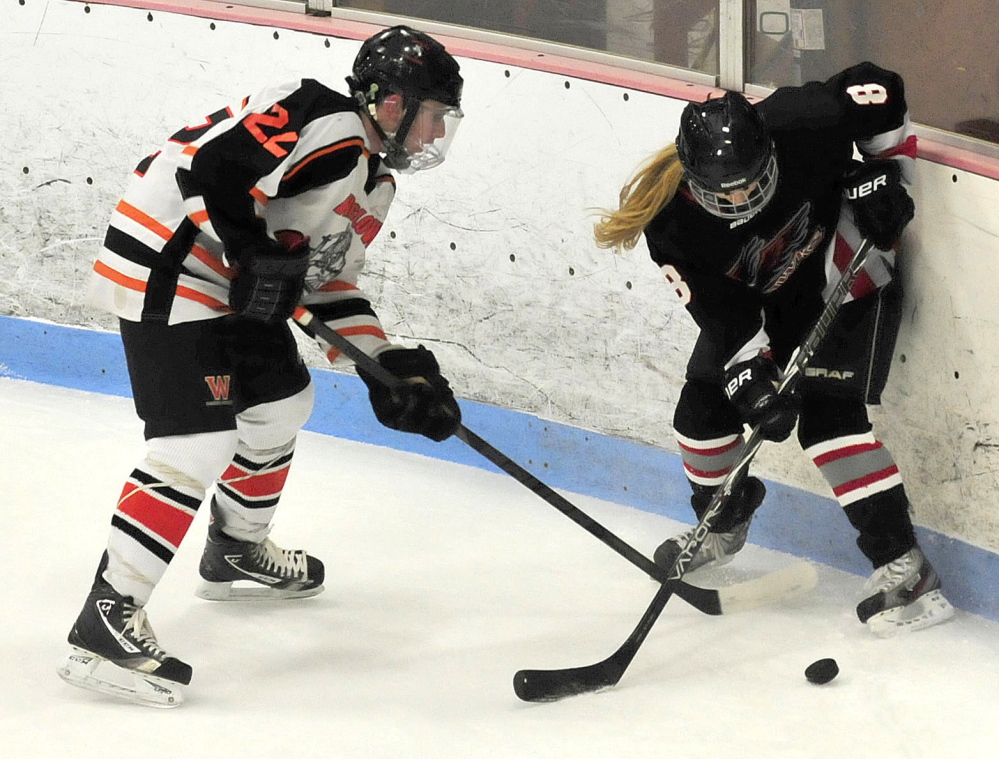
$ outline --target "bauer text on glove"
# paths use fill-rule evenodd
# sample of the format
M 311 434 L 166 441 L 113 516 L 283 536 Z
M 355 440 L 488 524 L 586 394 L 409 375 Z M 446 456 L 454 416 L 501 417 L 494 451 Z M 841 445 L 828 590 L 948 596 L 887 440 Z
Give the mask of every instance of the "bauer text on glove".
M 793 430 L 797 420 L 798 408 L 794 398 L 788 394 L 778 394 L 775 385 L 779 371 L 773 361 L 758 355 L 752 359 L 734 365 L 725 372 L 725 392 L 744 421 L 752 427 L 758 427 L 764 439 L 776 442 L 786 440 Z
M 439 366 L 432 352 L 421 345 L 415 349 L 394 349 L 386 351 L 378 357 L 378 361 L 388 372 L 406 381 L 399 386 L 389 389 L 358 365 L 358 374 L 368 387 L 371 405 L 378 420 L 387 427 L 405 432 L 417 433 L 436 441 L 442 441 L 454 434 L 461 422 L 461 412 L 447 381 L 440 373 Z
M 901 181 L 901 168 L 893 161 L 871 161 L 865 163 L 855 162 L 844 176 L 844 192 L 853 209 L 857 229 L 879 249 L 888 250 L 900 236 L 904 228 L 914 218 L 914 203 Z

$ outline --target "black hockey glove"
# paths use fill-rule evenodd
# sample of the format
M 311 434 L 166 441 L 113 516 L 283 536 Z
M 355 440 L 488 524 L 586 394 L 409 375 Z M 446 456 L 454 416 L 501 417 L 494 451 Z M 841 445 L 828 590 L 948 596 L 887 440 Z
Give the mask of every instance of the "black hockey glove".
M 434 441 L 442 441 L 454 434 L 461 422 L 461 412 L 447 381 L 441 376 L 438 363 L 431 351 L 421 345 L 415 349 L 392 349 L 381 354 L 377 360 L 388 372 L 407 381 L 402 387 L 390 390 L 361 367 L 357 366 L 358 374 L 368 387 L 372 408 L 379 422 L 392 429 L 420 434 Z
M 269 241 L 241 250 L 235 258 L 238 270 L 230 285 L 229 306 L 240 316 L 267 324 L 275 324 L 286 320 L 291 316 L 299 302 L 304 288 L 310 253 L 309 238 L 297 234 L 284 236 L 284 242 Z
M 744 421 L 752 427 L 759 426 L 764 439 L 777 442 L 785 441 L 794 429 L 798 414 L 798 403 L 792 394 L 778 394 L 775 386 L 778 376 L 778 369 L 772 361 L 761 356 L 733 365 L 725 374 L 725 392 Z
M 889 161 L 854 162 L 844 176 L 844 192 L 853 209 L 856 225 L 860 233 L 867 238 L 879 249 L 888 250 L 900 236 L 904 228 L 914 218 L 914 202 L 901 182 L 901 170 L 897 162 Z

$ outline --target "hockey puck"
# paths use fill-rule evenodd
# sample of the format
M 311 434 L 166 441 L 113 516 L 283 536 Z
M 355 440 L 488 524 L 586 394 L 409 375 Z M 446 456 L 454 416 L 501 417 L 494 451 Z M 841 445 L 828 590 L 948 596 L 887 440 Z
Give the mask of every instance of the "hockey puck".
M 805 678 L 811 683 L 820 685 L 828 683 L 838 675 L 839 669 L 835 660 L 831 658 L 825 658 L 814 662 L 805 669 Z

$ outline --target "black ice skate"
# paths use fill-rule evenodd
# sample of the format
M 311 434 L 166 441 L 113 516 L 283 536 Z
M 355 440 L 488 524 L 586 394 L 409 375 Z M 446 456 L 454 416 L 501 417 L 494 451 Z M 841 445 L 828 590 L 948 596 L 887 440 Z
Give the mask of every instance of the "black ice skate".
M 287 550 L 279 548 L 267 537 L 260 543 L 242 542 L 229 537 L 213 522 L 209 527 L 208 538 L 199 569 L 202 580 L 196 592 L 197 596 L 208 600 L 225 601 L 306 598 L 323 592 L 324 567 L 321 561 L 301 550 Z
M 717 521 L 685 569 L 688 574 L 702 568 L 715 568 L 728 564 L 745 545 L 753 514 L 764 499 L 766 491 L 762 481 L 754 477 L 748 477 L 720 514 Z M 656 564 L 667 569 L 672 567 L 696 528 L 692 528 L 680 534 L 668 539 L 655 550 L 653 558 Z M 715 488 L 695 485 L 690 501 L 699 520 L 710 504 Z
M 871 594 L 858 605 L 857 612 L 859 620 L 867 624 L 872 633 L 880 637 L 889 637 L 902 632 L 919 630 L 947 620 L 954 615 L 954 609 L 942 594 L 940 577 L 918 547 L 914 547 L 897 559 L 877 569 L 865 584 L 864 591 Z
M 81 612 L 68 637 L 73 650 L 57 672 L 63 680 L 76 686 L 112 695 L 133 702 L 160 707 L 175 707 L 184 701 L 181 687 L 190 684 L 192 670 L 189 665 L 169 655 L 160 648 L 143 609 L 135 604 L 132 598 L 120 595 L 106 582 L 98 580 L 93 587 Z

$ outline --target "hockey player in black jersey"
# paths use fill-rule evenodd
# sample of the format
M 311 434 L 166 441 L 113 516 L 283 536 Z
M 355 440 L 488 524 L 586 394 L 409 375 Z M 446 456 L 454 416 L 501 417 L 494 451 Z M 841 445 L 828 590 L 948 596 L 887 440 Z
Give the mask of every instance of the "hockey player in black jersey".
M 358 280 L 366 249 L 378 234 L 396 192 L 393 171 L 410 172 L 440 164 L 458 125 L 463 81 L 457 63 L 437 41 L 414 29 L 400 25 L 378 33 L 360 45 L 345 96 L 310 78 L 273 86 L 173 134 L 158 152 L 141 161 L 114 213 L 91 282 L 90 302 L 118 315 L 137 413 L 145 424 L 146 452 L 125 483 L 111 522 L 110 537 L 85 604 L 68 637 L 73 650 L 58 673 L 73 684 L 156 706 L 177 706 L 193 670 L 160 648 L 143 609 L 211 488 L 211 519 L 201 564 L 199 596 L 213 600 L 308 597 L 323 591 L 324 564 L 303 550 L 282 550 L 267 537 L 289 471 L 297 434 L 312 410 L 313 387 L 288 322 L 299 303 L 406 383 L 390 392 L 361 370 L 376 418 L 391 428 L 444 441 L 460 426 L 460 410 L 433 354 L 422 346 L 407 348 L 391 343 Z M 332 363 L 342 358 L 337 350 L 319 341 Z
M 916 541 L 903 482 L 891 454 L 874 435 L 865 404 L 878 404 L 886 380 L 898 322 L 899 291 L 895 279 L 895 244 L 915 211 L 904 185 L 914 176 L 916 138 L 909 122 L 901 77 L 870 63 L 861 63 L 825 81 L 780 88 L 754 106 L 737 92 L 684 107 L 677 139 L 650 159 L 621 191 L 619 209 L 604 212 L 594 229 L 601 247 L 634 247 L 644 233 L 653 260 L 700 329 L 672 421 L 698 519 L 742 452 L 744 425 L 759 426 L 765 440 L 784 441 L 796 428 L 799 444 L 820 470 L 858 534 L 857 544 L 874 568 L 856 612 L 880 636 L 929 626 L 950 617 L 954 610 L 941 593 L 941 581 Z M 840 275 L 864 237 L 876 246 L 794 396 L 777 395 L 774 381 L 815 320 Z M 745 544 L 752 516 L 765 497 L 764 483 L 750 475 L 731 498 L 688 568 L 725 564 Z M 686 543 L 686 534 L 666 540 L 655 553 L 656 562 L 670 567 Z

